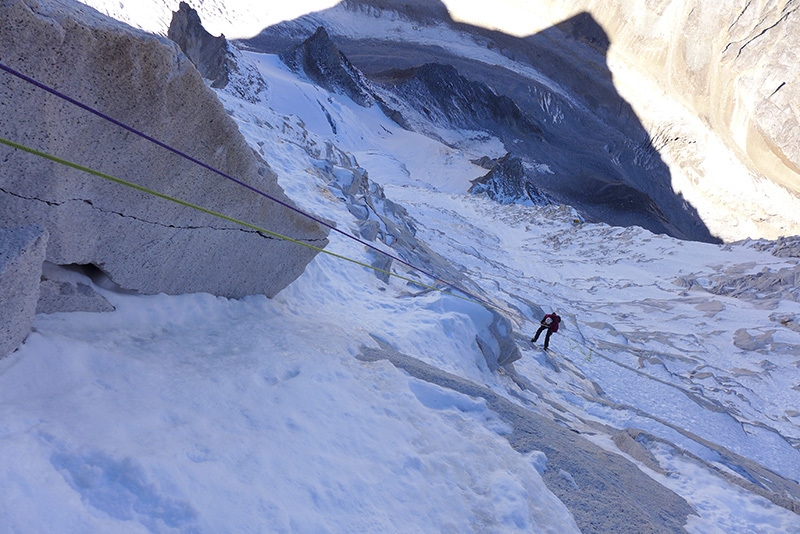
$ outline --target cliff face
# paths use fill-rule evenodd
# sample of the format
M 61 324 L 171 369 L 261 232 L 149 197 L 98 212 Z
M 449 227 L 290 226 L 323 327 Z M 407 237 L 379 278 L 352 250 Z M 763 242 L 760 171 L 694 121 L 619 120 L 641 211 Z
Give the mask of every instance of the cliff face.
M 524 162 L 510 154 L 506 154 L 491 169 L 485 176 L 473 180 L 469 192 L 475 194 L 485 193 L 494 200 L 502 204 L 523 203 L 529 202 L 535 205 L 545 205 L 550 203 L 549 199 L 544 195 L 527 179 Z
M 124 288 L 146 293 L 206 292 L 234 298 L 249 294 L 273 296 L 300 275 L 317 251 L 263 234 L 4 146 L 0 150 L 0 227 L 9 228 L 37 222 L 49 232 L 46 260 L 54 264 L 93 264 Z M 269 166 L 254 153 L 192 64 L 168 41 L 135 31 L 77 3 L 57 0 L 3 0 L 0 4 L 0 57 L 3 63 L 260 190 L 290 205 Z M 229 181 L 4 72 L 0 74 L 0 132 L 9 139 L 321 248 L 327 243 L 323 229 L 288 208 Z
M 736 0 L 721 2 L 714 0 L 646 0 L 635 4 L 594 0 L 546 1 L 555 17 L 566 17 L 577 11 L 589 11 L 608 34 L 612 52 L 628 64 L 650 76 L 675 97 L 689 107 L 716 132 L 745 164 L 759 174 L 768 177 L 800 196 L 800 105 L 800 3 L 795 0 Z
M 553 201 L 573 206 L 587 219 L 617 225 L 636 225 L 680 238 L 714 242 L 719 240 L 704 223 L 694 206 L 672 188 L 670 169 L 626 100 L 617 91 L 606 62 L 607 35 L 590 15 L 573 17 L 536 35 L 523 38 L 454 21 L 437 10 L 398 0 L 376 2 L 345 2 L 333 8 L 265 29 L 259 36 L 241 44 L 262 52 L 277 53 L 290 48 L 293 58 L 299 44 L 315 28 L 325 24 L 340 51 L 361 71 L 397 113 L 389 115 L 399 124 L 438 139 L 440 128 L 480 131 L 501 140 L 506 151 L 524 160 L 531 170 L 524 179 Z M 419 42 L 398 38 L 403 32 L 389 32 L 376 36 L 369 30 L 375 19 L 420 33 Z M 330 88 L 333 69 L 321 69 L 316 83 Z M 458 44 L 443 46 L 436 44 L 443 34 Z M 510 191 L 519 189 L 520 184 L 508 183 Z M 348 28 L 342 28 L 342 20 L 350 21 Z

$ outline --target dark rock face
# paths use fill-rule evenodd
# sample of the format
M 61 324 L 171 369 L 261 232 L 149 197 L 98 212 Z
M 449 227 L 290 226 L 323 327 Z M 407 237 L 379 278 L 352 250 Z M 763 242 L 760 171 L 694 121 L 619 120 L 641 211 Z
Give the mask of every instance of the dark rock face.
M 498 95 L 483 83 L 472 81 L 460 75 L 452 65 L 429 63 L 415 68 L 385 72 L 377 77 L 383 85 L 435 123 L 442 125 L 458 128 L 493 131 L 503 130 L 522 136 L 542 136 L 542 131 L 517 105 L 511 98 Z
M 215 88 L 223 88 L 229 83 L 228 49 L 227 41 L 224 36 L 214 37 L 203 28 L 198 13 L 185 2 L 180 2 L 179 10 L 174 13 L 168 31 L 168 37 L 178 45 L 196 67 L 203 77 L 211 81 L 211 86 Z
M 485 193 L 494 200 L 502 204 L 523 203 L 529 201 L 536 205 L 544 205 L 550 203 L 549 199 L 532 184 L 527 176 L 524 163 L 521 159 L 510 154 L 506 154 L 486 175 L 472 181 L 468 192 L 475 194 Z
M 324 27 L 319 26 L 313 34 L 299 45 L 295 46 L 280 54 L 282 61 L 294 71 L 303 73 L 313 82 L 331 92 L 344 95 L 363 107 L 378 105 L 384 114 L 403 128 L 411 129 L 403 113 L 387 100 L 376 88 L 348 59 L 332 41 Z M 336 126 L 328 115 L 332 131 L 336 134 Z M 323 105 L 323 111 L 328 114 Z
M 174 12 L 168 32 L 168 38 L 177 44 L 205 79 L 209 80 L 212 88 L 222 89 L 235 96 L 253 103 L 259 103 L 267 86 L 266 82 L 256 68 L 242 60 L 242 53 L 227 41 L 223 35 L 215 37 L 205 30 L 197 12 L 185 2 L 181 2 L 178 11 Z
M 420 24 L 432 24 L 449 17 L 449 12 L 446 6 L 438 0 L 345 0 L 341 3 L 343 8 L 350 11 L 362 11 L 370 13 L 392 12 L 407 20 Z
M 297 72 L 304 72 L 313 82 L 330 91 L 346 95 L 359 105 L 366 107 L 373 105 L 377 100 L 368 88 L 369 83 L 363 76 L 338 49 L 331 40 L 325 28 L 319 27 L 313 35 L 307 39 L 300 45 L 284 53 L 280 57 L 288 66 Z

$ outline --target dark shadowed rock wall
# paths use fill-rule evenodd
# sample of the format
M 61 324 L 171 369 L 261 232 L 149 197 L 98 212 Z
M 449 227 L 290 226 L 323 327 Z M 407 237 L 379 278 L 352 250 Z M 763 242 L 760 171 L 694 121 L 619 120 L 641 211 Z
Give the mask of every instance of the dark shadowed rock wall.
M 224 36 L 215 37 L 205 30 L 202 25 L 197 11 L 193 9 L 186 2 L 180 2 L 178 11 L 174 12 L 167 36 L 178 44 L 181 49 L 195 65 L 203 77 L 211 81 L 211 86 L 215 88 L 224 88 L 228 83 L 227 42 Z

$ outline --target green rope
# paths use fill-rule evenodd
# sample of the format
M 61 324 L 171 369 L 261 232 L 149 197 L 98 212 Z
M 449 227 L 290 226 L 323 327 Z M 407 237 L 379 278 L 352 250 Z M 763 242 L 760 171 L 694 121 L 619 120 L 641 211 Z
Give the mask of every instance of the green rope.
M 483 305 L 487 304 L 465 296 L 455 294 L 444 289 L 415 280 L 369 264 L 344 256 L 310 244 L 263 228 L 252 224 L 200 206 L 116 177 L 95 170 L 4 138 L 0 136 L 0 143 L 31 154 L 110 181 L 136 190 L 204 213 L 242 226 L 273 237 L 306 247 L 321 253 L 394 277 L 424 288 L 434 290 L 458 298 Z

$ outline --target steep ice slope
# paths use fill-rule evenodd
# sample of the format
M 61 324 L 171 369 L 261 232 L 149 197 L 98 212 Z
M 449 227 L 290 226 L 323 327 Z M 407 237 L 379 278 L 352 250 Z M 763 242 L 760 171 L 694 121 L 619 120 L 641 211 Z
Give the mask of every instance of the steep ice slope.
M 800 430 L 794 405 L 799 399 L 798 295 L 792 282 L 800 272 L 797 259 L 772 256 L 765 242 L 718 246 L 677 241 L 638 229 L 616 229 L 601 225 L 574 224 L 572 211 L 564 208 L 499 207 L 457 191 L 458 176 L 464 186 L 471 175 L 465 167 L 467 155 L 441 146 L 438 153 L 429 150 L 437 145 L 392 124 L 375 109 L 363 110 L 339 96 L 321 100 L 319 90 L 293 79 L 277 60 L 255 56 L 271 83 L 270 107 L 291 119 L 298 148 L 325 146 L 324 138 L 353 154 L 373 182 L 383 185 L 388 197 L 404 206 L 416 221 L 417 235 L 440 254 L 459 265 L 463 273 L 504 303 L 506 313 L 525 331 L 547 308 L 558 307 L 567 318 L 564 331 L 554 341 L 555 356 L 530 349 L 524 334 L 516 340 L 524 355 L 509 371 L 523 391 L 545 405 L 570 408 L 560 414 L 583 431 L 608 436 L 608 427 L 641 429 L 637 441 L 663 457 L 665 451 L 685 455 L 731 481 L 795 510 L 800 499 L 798 449 Z M 256 108 L 226 99 L 228 109 L 241 121 L 240 126 L 270 161 L 281 160 L 286 166 L 280 175 L 289 176 L 297 162 L 285 159 L 274 136 L 288 127 L 260 128 L 258 124 L 271 123 Z M 429 351 L 389 332 L 380 335 L 418 356 Z M 432 365 L 449 366 L 447 359 L 431 353 Z M 298 174 L 284 185 L 290 190 Z M 340 126 L 333 135 L 331 121 Z
M 474 339 L 490 322 L 485 307 L 395 279 L 379 279 L 372 271 L 321 253 L 298 281 L 272 300 L 251 297 L 237 302 L 203 295 L 136 297 L 103 291 L 120 311 L 105 315 L 67 314 L 39 315 L 35 332 L 19 353 L 0 363 L 2 516 L 16 531 L 70 530 L 116 532 L 225 531 L 267 525 L 277 531 L 363 530 L 554 532 L 634 529 L 649 517 L 636 507 L 664 511 L 646 489 L 645 479 L 669 489 L 694 507 L 691 516 L 677 498 L 655 531 L 675 531 L 684 520 L 690 532 L 798 532 L 797 511 L 798 353 L 797 257 L 773 257 L 770 243 L 757 242 L 723 247 L 678 241 L 643 231 L 580 223 L 569 208 L 504 206 L 462 192 L 484 170 L 468 162 L 477 154 L 503 155 L 494 139 L 450 132 L 470 142 L 459 150 L 397 127 L 376 108 L 364 109 L 295 75 L 276 58 L 251 55 L 268 82 L 260 104 L 218 92 L 252 147 L 271 163 L 289 197 L 354 234 L 372 233 L 348 191 L 364 169 L 372 185 L 368 200 L 405 215 L 419 242 L 418 259 L 440 259 L 460 277 L 480 287 L 522 333 L 514 339 L 523 359 L 494 373 Z M 549 355 L 529 345 L 529 336 L 542 312 L 555 306 L 566 319 Z M 361 245 L 334 234 L 329 249 L 369 264 L 376 259 Z M 564 459 L 556 435 L 588 453 Z M 403 266 L 391 265 L 393 273 L 412 276 Z
M 368 171 L 373 199 L 405 210 L 423 247 L 421 259 L 438 255 L 492 298 L 522 333 L 515 339 L 523 359 L 494 373 L 474 341 L 488 321 L 485 307 L 394 279 L 382 280 L 369 270 L 320 253 L 303 276 L 274 299 L 250 298 L 237 301 L 198 295 L 140 297 L 101 290 L 118 309 L 110 314 L 40 314 L 34 334 L 18 353 L 0 363 L 0 474 L 5 493 L 0 514 L 12 532 L 69 530 L 110 532 L 231 531 L 263 526 L 267 530 L 525 532 L 679 531 L 684 522 L 687 532 L 797 532 L 797 449 L 789 444 L 798 437 L 798 306 L 795 286 L 782 287 L 776 277 L 798 272 L 797 259 L 772 256 L 767 242 L 722 247 L 658 237 L 642 230 L 576 223 L 570 208 L 507 206 L 462 193 L 474 168 L 466 154 L 397 127 L 375 108 L 365 109 L 298 78 L 276 58 L 252 56 L 269 82 L 261 104 L 218 93 L 251 144 L 273 165 L 287 193 L 305 207 L 355 234 L 364 230 L 347 190 L 360 166 Z M 540 313 L 555 306 L 566 319 L 548 354 L 528 343 Z M 335 234 L 329 249 L 369 264 L 373 259 L 363 246 Z M 395 264 L 392 272 L 411 275 Z

